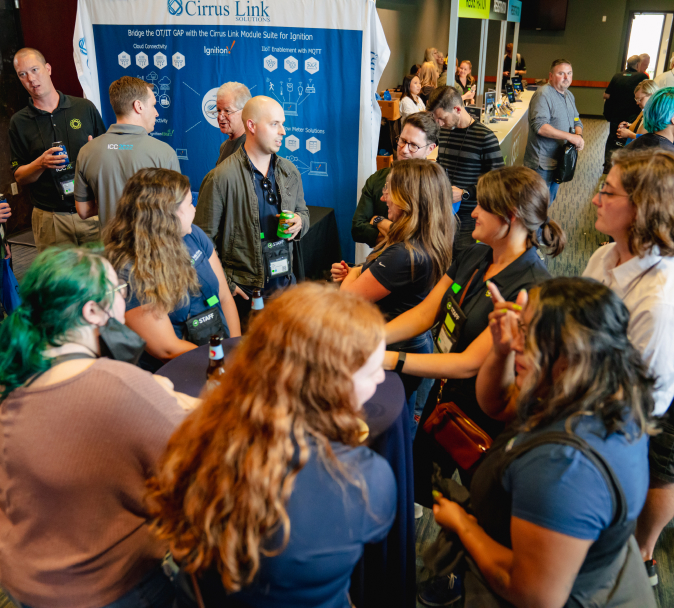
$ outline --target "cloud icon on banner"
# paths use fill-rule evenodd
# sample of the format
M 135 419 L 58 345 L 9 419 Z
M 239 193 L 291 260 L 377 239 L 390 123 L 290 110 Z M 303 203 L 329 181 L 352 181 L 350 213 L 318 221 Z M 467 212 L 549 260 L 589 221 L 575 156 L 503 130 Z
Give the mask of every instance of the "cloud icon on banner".
M 180 16 L 183 12 L 183 7 L 182 0 L 168 0 L 167 5 L 169 13 L 174 16 Z

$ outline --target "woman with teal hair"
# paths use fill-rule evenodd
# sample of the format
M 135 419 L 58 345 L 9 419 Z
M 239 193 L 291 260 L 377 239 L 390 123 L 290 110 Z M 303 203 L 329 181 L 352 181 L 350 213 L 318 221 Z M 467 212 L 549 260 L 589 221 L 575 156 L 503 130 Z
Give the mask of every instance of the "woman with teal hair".
M 172 606 L 174 590 L 159 565 L 167 549 L 150 534 L 144 506 L 145 484 L 175 427 L 185 415 L 174 397 L 149 374 L 131 364 L 142 353 L 143 341 L 124 325 L 126 284 L 120 284 L 112 266 L 94 250 L 78 248 L 60 250 L 51 248 L 39 255 L 25 276 L 21 288 L 22 303 L 0 326 L 0 445 L 0 585 L 24 606 L 57 607 L 63 605 L 119 608 L 140 605 L 140 598 L 146 598 L 148 606 L 162 608 Z
M 643 123 L 647 133 L 643 135 L 637 135 L 637 139 L 625 149 L 633 150 L 645 148 L 660 148 L 674 153 L 674 87 L 662 88 L 651 96 L 643 111 Z

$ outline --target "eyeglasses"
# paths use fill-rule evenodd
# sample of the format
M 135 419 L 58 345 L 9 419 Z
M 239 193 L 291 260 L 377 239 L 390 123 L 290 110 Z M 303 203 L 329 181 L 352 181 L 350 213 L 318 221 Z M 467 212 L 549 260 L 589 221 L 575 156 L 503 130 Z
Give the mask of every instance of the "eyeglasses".
M 243 110 L 240 109 L 238 110 L 231 111 L 225 110 L 218 110 L 217 113 L 218 116 L 223 115 L 227 117 L 228 117 Z
M 528 334 L 528 329 L 527 325 L 520 320 L 518 318 L 517 322 L 517 326 L 521 336 L 526 341 Z
M 383 195 L 385 195 L 389 193 L 390 191 L 389 183 L 387 182 L 386 182 L 383 187 L 382 192 Z
M 126 300 L 128 289 L 128 283 L 124 283 L 119 285 L 107 292 L 107 294 L 113 294 L 113 297 L 116 292 L 119 292 L 122 298 Z
M 408 146 L 409 150 L 412 154 L 416 153 L 419 149 L 427 147 L 432 144 L 429 143 L 423 146 L 420 146 L 414 143 L 410 142 L 399 136 L 396 139 L 397 144 L 400 149 L 402 149 L 406 146 Z
M 266 177 L 264 177 L 261 184 L 263 190 L 265 194 L 265 199 L 269 205 L 277 205 L 277 197 L 274 192 L 272 184 L 270 180 Z
M 598 192 L 599 202 L 603 204 L 602 197 L 603 196 L 609 196 L 618 197 L 629 198 L 629 195 L 622 195 L 609 192 L 607 192 L 604 190 L 599 190 Z

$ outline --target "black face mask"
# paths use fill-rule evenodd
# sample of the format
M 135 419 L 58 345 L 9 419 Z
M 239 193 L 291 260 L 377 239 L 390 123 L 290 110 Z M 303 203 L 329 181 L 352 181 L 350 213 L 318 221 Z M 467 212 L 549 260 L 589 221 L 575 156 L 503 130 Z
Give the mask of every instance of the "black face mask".
M 129 328 L 112 317 L 109 317 L 107 324 L 103 326 L 99 326 L 99 343 L 101 356 L 107 357 L 115 360 L 130 363 L 136 366 L 145 348 L 146 343 L 139 335 Z

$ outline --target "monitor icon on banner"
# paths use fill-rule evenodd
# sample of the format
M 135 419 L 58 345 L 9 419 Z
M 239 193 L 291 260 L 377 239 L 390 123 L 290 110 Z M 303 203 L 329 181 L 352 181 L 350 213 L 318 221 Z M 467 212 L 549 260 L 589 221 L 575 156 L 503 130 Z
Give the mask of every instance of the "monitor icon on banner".
M 183 160 L 189 160 L 188 158 L 187 149 L 176 149 L 176 154 L 178 159 Z
M 327 163 L 323 162 L 317 162 L 311 161 L 310 166 L 309 175 L 314 176 L 328 176 Z
M 298 116 L 297 109 L 297 103 L 295 102 L 284 102 L 283 105 L 283 109 L 286 116 Z

